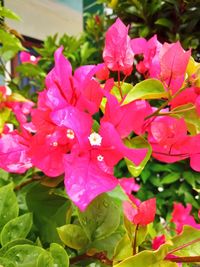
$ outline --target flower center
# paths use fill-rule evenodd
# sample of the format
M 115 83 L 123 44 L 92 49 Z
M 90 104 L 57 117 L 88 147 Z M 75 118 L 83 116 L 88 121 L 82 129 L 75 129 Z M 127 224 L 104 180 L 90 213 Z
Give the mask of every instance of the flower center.
M 103 162 L 104 158 L 102 155 L 98 155 L 97 158 L 97 160 L 101 162 L 102 160 Z
M 54 142 L 51 144 L 55 147 L 58 146 L 58 142 L 54 141 L 56 142 Z
M 31 55 L 30 58 L 31 61 L 36 61 L 36 57 L 33 55 Z
M 73 130 L 72 129 L 68 129 L 67 132 L 67 137 L 70 139 L 74 139 L 75 135 Z
M 102 138 L 98 133 L 94 132 L 93 134 L 92 132 L 88 138 L 91 145 L 93 146 L 97 145 L 95 146 L 101 146 Z

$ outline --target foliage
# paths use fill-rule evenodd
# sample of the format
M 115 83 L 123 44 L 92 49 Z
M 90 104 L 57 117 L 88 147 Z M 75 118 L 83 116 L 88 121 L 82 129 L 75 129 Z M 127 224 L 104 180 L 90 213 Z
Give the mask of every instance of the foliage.
M 165 267 L 174 267 L 183 262 L 188 265 L 200 261 L 199 250 L 200 233 L 198 196 L 199 190 L 199 156 L 200 150 L 199 109 L 199 63 L 195 62 L 189 51 L 185 51 L 178 42 L 170 44 L 161 44 L 154 35 L 149 41 L 143 38 L 131 39 L 128 35 L 128 29 L 118 18 L 106 33 L 106 40 L 103 52 L 104 64 L 88 65 L 98 58 L 93 56 L 97 48 L 93 48 L 94 44 L 84 43 L 86 36 L 77 39 L 64 35 L 59 41 L 56 36 L 47 38 L 42 48 L 37 49 L 38 57 L 21 52 L 22 64 L 17 68 L 22 77 L 29 77 L 31 83 L 40 87 L 38 99 L 34 96 L 35 104 L 18 93 L 21 78 L 11 79 L 7 86 L 0 86 L 0 130 L 0 229 L 0 264 L 6 267 L 30 267 L 107 266 L 126 267 L 130 266 Z M 19 34 L 13 32 L 2 22 L 2 71 L 5 72 L 5 63 L 23 49 Z M 127 77 L 133 74 L 133 63 L 144 80 L 134 84 L 128 82 Z M 0 8 L 1 16 L 18 19 L 12 11 Z M 87 29 L 92 31 L 97 25 L 88 20 Z M 123 178 L 125 172 L 129 176 L 137 176 L 138 185 L 133 177 Z M 116 6 L 118 1 L 111 1 L 111 6 Z M 98 39 L 99 31 L 95 41 L 103 41 Z M 64 56 L 70 58 L 72 65 Z M 192 98 L 186 97 L 191 92 Z M 8 87 L 13 90 L 8 92 Z M 180 200 L 186 205 L 181 205 Z

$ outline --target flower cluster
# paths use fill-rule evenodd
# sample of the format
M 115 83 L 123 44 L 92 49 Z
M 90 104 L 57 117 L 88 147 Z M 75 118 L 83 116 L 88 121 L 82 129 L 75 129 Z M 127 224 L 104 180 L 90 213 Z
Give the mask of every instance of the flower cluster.
M 191 58 L 191 51 L 184 51 L 179 42 L 172 44 L 161 44 L 154 35 L 149 41 L 142 38 L 131 39 L 128 35 L 128 28 L 118 19 L 107 31 L 103 54 L 104 64 L 81 66 L 73 72 L 70 62 L 62 54 L 63 47 L 58 48 L 55 54 L 55 65 L 46 77 L 45 88 L 39 95 L 37 106 L 31 110 L 31 122 L 26 116 L 19 120 L 20 129 L 1 134 L 0 143 L 0 167 L 10 172 L 22 173 L 34 165 L 48 176 L 53 177 L 65 174 L 64 181 L 67 193 L 72 201 L 83 211 L 94 198 L 100 194 L 111 190 L 119 184 L 119 180 L 114 176 L 114 168 L 123 157 L 135 167 L 140 166 L 147 159 L 149 152 L 147 147 L 134 147 L 134 135 L 146 139 L 152 148 L 152 156 L 163 162 L 173 162 L 184 159 L 189 158 L 191 166 L 195 171 L 200 171 L 199 161 L 200 157 L 200 117 L 200 96 L 198 71 L 200 66 Z M 126 205 L 124 209 L 132 221 L 137 224 L 145 225 L 153 221 L 155 213 L 155 199 L 148 200 L 148 202 L 136 203 L 130 199 L 136 206 L 132 207 L 130 203 Z M 136 66 L 137 71 L 147 79 L 134 86 L 124 82 L 127 76 L 131 75 L 138 55 L 142 56 L 142 60 L 138 60 Z M 164 102 L 159 106 L 152 106 L 149 99 L 158 99 Z M 149 208 L 154 211 L 148 216 L 143 215 L 148 213 Z M 115 82 L 115 72 L 118 78 Z M 122 74 L 124 79 L 120 81 Z

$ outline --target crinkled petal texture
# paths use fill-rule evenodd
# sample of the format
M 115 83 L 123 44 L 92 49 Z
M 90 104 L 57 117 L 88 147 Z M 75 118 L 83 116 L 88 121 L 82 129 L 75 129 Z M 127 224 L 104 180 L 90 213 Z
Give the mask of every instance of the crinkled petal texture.
M 189 157 L 190 145 L 190 136 L 187 135 L 187 128 L 184 119 L 178 119 L 167 116 L 162 116 L 164 117 L 157 118 L 152 122 L 149 129 L 149 133 L 148 140 L 152 146 L 153 151 L 153 155 L 155 158 L 164 162 L 172 163 Z
M 54 55 L 55 62 L 55 66 L 54 67 L 48 74 L 46 78 L 46 87 L 49 88 L 54 87 L 56 86 L 60 91 L 60 93 L 67 102 L 70 103 L 73 98 L 73 94 L 72 75 L 72 68 L 70 62 L 64 57 L 62 53 L 63 49 L 62 45 L 61 47 L 57 49 Z
M 4 135 L 2 135 L 0 139 L 0 168 L 1 168 L 9 172 L 22 173 L 23 173 L 28 169 L 32 167 L 32 164 L 31 159 L 28 155 L 28 149 L 29 149 L 27 140 L 22 136 L 21 136 L 15 131 Z
M 141 100 L 137 100 L 130 103 L 126 105 L 120 106 L 120 104 L 117 100 L 116 97 L 107 92 L 106 93 L 107 102 L 106 105 L 105 112 L 104 116 L 101 121 L 106 121 L 112 123 L 122 138 L 123 138 L 127 137 L 133 130 L 136 134 L 140 134 L 143 132 L 145 117 L 152 113 L 152 109 L 147 101 Z
M 29 155 L 31 156 L 32 161 L 35 166 L 43 171 L 47 176 L 54 177 L 58 176 L 64 173 L 63 158 L 64 154 L 68 152 L 70 150 L 69 149 L 67 145 L 63 145 L 58 143 L 58 139 L 56 138 L 55 133 L 51 135 L 51 134 L 46 135 L 45 133 L 39 133 L 35 135 L 32 138 L 30 145 Z
M 146 225 L 154 221 L 156 210 L 156 199 L 154 198 L 147 200 L 143 202 L 139 205 L 137 213 L 134 218 L 133 221 L 135 224 L 143 225 Z
M 181 42 L 177 42 L 173 44 L 164 43 L 160 51 L 159 58 L 160 56 L 161 76 L 162 78 L 168 86 L 172 91 L 174 93 L 179 89 L 183 83 L 186 71 L 187 66 L 191 55 L 191 51 L 185 51 L 182 47 L 180 43 Z
M 84 112 L 79 111 L 77 108 L 70 106 L 63 109 L 58 110 L 51 113 L 51 118 L 54 123 L 58 126 L 66 127 L 67 128 L 73 130 L 74 133 L 77 138 L 80 145 L 84 143 L 88 138 L 90 134 L 92 125 L 92 117 L 88 114 Z
M 65 158 L 64 164 L 65 166 L 65 185 L 67 193 L 76 206 L 78 206 L 81 211 L 84 211 L 92 200 L 97 196 L 102 193 L 112 190 L 118 183 L 117 179 L 112 175 L 102 171 L 95 162 L 91 161 L 91 160 L 88 154 L 82 156 L 76 157 L 71 161 L 68 155 Z
M 151 199 L 150 199 L 140 203 L 138 207 L 132 203 L 128 201 L 125 201 L 123 204 L 123 209 L 126 217 L 132 222 L 137 225 L 141 225 L 144 226 L 154 221 L 155 216 L 156 212 L 156 200 L 157 199 L 153 198 Z
M 125 26 L 122 21 L 118 18 L 114 24 L 109 28 L 106 34 L 105 45 L 103 53 L 103 58 L 106 65 L 110 70 L 115 71 L 121 71 L 125 74 L 127 75 L 131 73 L 133 64 L 133 60 L 134 56 L 131 46 L 131 41 L 129 36 L 128 35 L 128 27 Z

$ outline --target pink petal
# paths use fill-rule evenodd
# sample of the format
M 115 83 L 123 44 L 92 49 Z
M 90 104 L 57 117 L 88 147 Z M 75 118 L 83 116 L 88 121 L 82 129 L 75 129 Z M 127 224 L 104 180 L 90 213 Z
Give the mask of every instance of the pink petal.
M 102 171 L 94 162 L 90 160 L 89 156 L 87 154 L 84 156 L 76 158 L 71 163 L 67 157 L 64 163 L 65 165 L 65 185 L 67 193 L 72 201 L 73 201 L 75 205 L 79 207 L 81 211 L 84 211 L 93 199 L 102 193 L 107 192 L 113 189 L 118 183 L 117 179 L 113 177 L 113 176 Z

